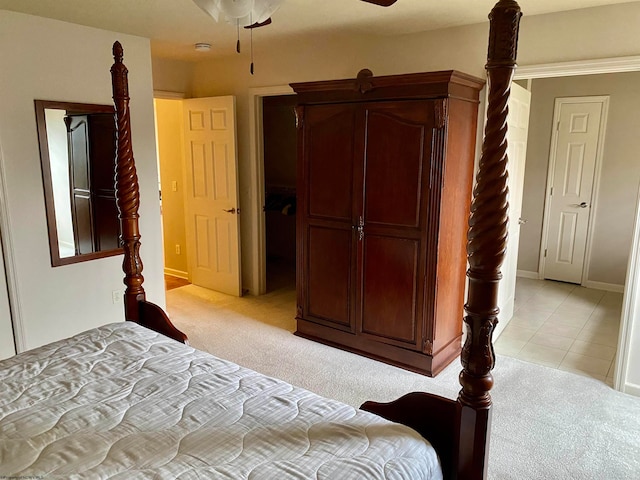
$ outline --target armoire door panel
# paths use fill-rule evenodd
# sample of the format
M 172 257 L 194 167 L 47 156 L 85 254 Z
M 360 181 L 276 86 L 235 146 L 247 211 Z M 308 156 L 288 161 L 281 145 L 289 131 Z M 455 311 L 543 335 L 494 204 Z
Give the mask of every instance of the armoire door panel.
M 307 289 L 306 294 L 307 302 L 306 315 L 325 320 L 331 323 L 351 328 L 352 324 L 351 305 L 350 299 L 351 295 L 352 249 L 352 232 L 348 230 L 333 229 L 315 226 L 310 226 L 308 230 L 308 249 L 306 269 L 307 273 Z
M 364 239 L 363 251 L 362 296 L 361 302 L 362 332 L 387 339 L 401 341 L 417 347 L 419 336 L 417 319 L 419 283 L 421 276 L 419 272 L 419 241 L 399 238 L 366 235 Z
M 428 102 L 397 102 L 394 106 L 368 107 L 366 113 L 366 122 L 367 138 L 365 156 L 365 222 L 400 227 L 418 228 L 420 224 L 420 208 L 424 177 L 422 170 L 429 167 L 426 148 L 429 148 L 430 125 L 433 114 L 428 114 Z
M 308 185 L 308 213 L 311 217 L 350 220 L 352 216 L 353 184 L 353 168 L 355 117 L 355 107 L 348 105 L 315 106 L 305 110 L 305 136 L 304 138 L 306 173 Z

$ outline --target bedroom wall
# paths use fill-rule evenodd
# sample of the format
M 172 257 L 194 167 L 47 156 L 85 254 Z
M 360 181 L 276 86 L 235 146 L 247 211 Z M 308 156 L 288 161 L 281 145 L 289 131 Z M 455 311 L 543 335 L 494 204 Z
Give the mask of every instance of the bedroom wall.
M 640 138 L 637 134 L 637 126 L 640 122 L 640 72 L 622 73 L 532 80 L 532 102 L 522 216 L 529 221 L 522 226 L 518 263 L 518 269 L 533 272 L 538 272 L 540 247 L 555 98 L 579 96 L 610 95 L 610 103 L 604 147 L 598 203 L 593 205 L 592 212 L 595 216 L 593 227 L 593 246 L 589 271 L 586 280 L 620 286 L 624 285 L 631 242 L 638 187 L 640 183 L 640 163 L 637 158 L 637 153 L 640 149 Z
M 121 267 L 122 256 L 113 257 L 53 268 L 50 259 L 33 99 L 57 100 L 90 103 L 111 103 L 111 85 L 109 69 L 112 64 L 111 47 L 114 40 L 120 40 L 124 47 L 126 64 L 130 72 L 131 115 L 134 149 L 141 189 L 141 226 L 145 284 L 149 299 L 164 306 L 162 259 L 154 123 L 150 49 L 147 39 L 6 11 L 0 11 L 0 56 L 3 70 L 0 79 L 0 102 L 4 114 L 0 118 L 1 166 L 5 179 L 0 189 L 3 193 L 7 229 L 2 233 L 8 239 L 7 260 L 12 266 L 11 279 L 15 293 L 14 321 L 18 322 L 16 335 L 21 349 L 32 348 L 102 324 L 123 320 L 123 305 L 112 303 L 112 290 L 123 290 Z

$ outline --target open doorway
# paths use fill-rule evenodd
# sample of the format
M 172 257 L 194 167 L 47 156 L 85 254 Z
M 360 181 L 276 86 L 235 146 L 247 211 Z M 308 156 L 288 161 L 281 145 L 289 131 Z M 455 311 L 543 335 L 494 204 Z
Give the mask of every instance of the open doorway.
M 296 255 L 296 180 L 297 134 L 294 109 L 297 102 L 296 95 L 279 95 L 262 97 L 263 153 L 264 190 L 265 194 L 263 207 L 265 218 L 266 292 L 271 292 L 282 288 L 295 289 Z
M 155 98 L 154 102 L 158 159 L 160 209 L 162 222 L 165 289 L 170 290 L 190 283 L 188 272 L 184 201 L 183 148 L 182 121 L 183 110 L 182 99 Z
M 627 72 L 554 78 L 536 78 L 527 82 L 532 94 L 532 101 L 522 218 L 526 222 L 521 231 L 518 267 L 519 278 L 514 317 L 495 346 L 499 352 L 537 363 L 594 377 L 613 385 L 618 344 L 625 278 L 632 242 L 640 169 L 633 153 L 640 145 L 634 130 L 640 118 L 634 105 L 640 106 L 640 94 L 636 93 L 640 72 Z M 553 153 L 554 123 L 554 106 L 559 98 L 596 96 L 607 95 L 611 100 L 602 161 L 602 174 L 594 193 L 585 204 L 592 207 L 590 229 L 587 235 L 586 267 L 577 284 L 545 281 L 541 265 L 548 240 L 543 231 L 545 207 L 549 205 L 550 188 L 557 188 L 549 183 L 549 157 Z

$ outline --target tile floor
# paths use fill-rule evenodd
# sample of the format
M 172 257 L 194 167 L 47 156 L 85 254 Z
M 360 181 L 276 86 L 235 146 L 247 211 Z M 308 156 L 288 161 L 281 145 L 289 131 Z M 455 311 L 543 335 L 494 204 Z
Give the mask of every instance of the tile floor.
M 622 294 L 597 290 L 559 282 L 519 278 L 516 287 L 516 299 L 514 316 L 496 342 L 495 347 L 498 353 L 543 365 L 592 377 L 612 385 L 622 303 Z

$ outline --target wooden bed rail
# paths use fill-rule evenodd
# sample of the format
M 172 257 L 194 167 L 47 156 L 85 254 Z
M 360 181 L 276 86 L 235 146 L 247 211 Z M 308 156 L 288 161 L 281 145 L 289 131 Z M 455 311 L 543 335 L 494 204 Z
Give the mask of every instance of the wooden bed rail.
M 123 47 L 117 40 L 113 46 L 114 63 L 111 69 L 113 93 L 116 115 L 117 149 L 115 179 L 116 200 L 119 213 L 121 232 L 121 241 L 124 251 L 123 270 L 125 275 L 124 280 L 126 287 L 124 298 L 126 320 L 134 321 L 183 343 L 188 343 L 187 336 L 172 324 L 162 309 L 156 305 L 146 301 L 146 295 L 142 285 L 144 278 L 142 274 L 143 266 L 139 253 L 140 245 L 139 218 L 138 210 L 140 201 L 138 181 L 132 147 L 130 120 L 128 82 L 128 71 L 123 62 Z
M 484 480 L 487 475 L 491 413 L 491 400 L 490 391 L 493 385 L 492 371 L 495 362 L 492 337 L 498 314 L 498 284 L 502 276 L 500 270 L 506 251 L 508 218 L 507 155 L 507 117 L 511 83 L 516 65 L 518 30 L 522 11 L 515 0 L 500 0 L 491 11 L 487 71 L 489 95 L 485 133 L 469 221 L 467 252 L 469 267 L 467 273 L 469 284 L 464 321 L 467 326 L 467 335 L 461 355 L 462 370 L 460 374 L 461 389 L 457 401 L 426 394 L 410 394 L 388 404 L 366 402 L 361 408 L 414 428 L 429 439 L 440 456 L 445 477 L 463 480 Z

